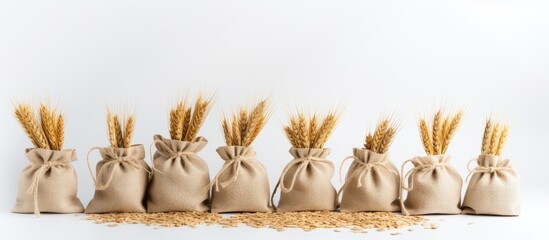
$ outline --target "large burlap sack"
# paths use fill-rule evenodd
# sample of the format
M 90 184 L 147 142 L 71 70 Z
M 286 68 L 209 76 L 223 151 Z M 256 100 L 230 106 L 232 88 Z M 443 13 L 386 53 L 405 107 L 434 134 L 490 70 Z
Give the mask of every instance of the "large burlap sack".
M 338 201 L 337 192 L 331 182 L 334 171 L 334 164 L 325 158 L 330 154 L 330 149 L 302 148 L 291 148 L 289 152 L 294 158 L 284 169 L 272 195 L 273 199 L 279 185 L 281 189 L 280 199 L 276 210 L 280 212 L 297 211 L 309 211 L 336 210 Z
M 342 165 L 349 159 L 354 159 L 347 172 L 344 184 L 340 190 L 341 194 L 340 212 L 346 212 L 375 211 L 385 211 L 389 212 L 400 211 L 399 195 L 400 177 L 397 167 L 390 161 L 387 153 L 382 154 L 373 152 L 367 149 L 353 148 L 353 156 L 345 159 Z M 340 169 L 340 177 L 341 175 L 341 167 Z
M 519 215 L 521 210 L 520 189 L 520 180 L 518 175 L 512 167 L 507 159 L 503 160 L 499 157 L 495 155 L 481 155 L 472 161 L 477 161 L 477 168 L 469 169 L 471 176 L 465 195 L 462 208 L 464 213 L 471 214 L 502 215 L 511 216 L 515 216 Z
M 12 211 L 15 213 L 34 213 L 38 215 L 40 212 L 59 213 L 79 213 L 84 211 L 83 205 L 77 197 L 77 176 L 74 168 L 71 163 L 77 159 L 75 150 L 69 149 L 58 151 L 39 148 L 33 148 L 31 149 L 26 149 L 26 156 L 30 163 L 24 169 L 20 175 L 16 203 Z
M 215 213 L 226 212 L 271 212 L 272 210 L 269 201 L 270 192 L 267 172 L 265 168 L 256 158 L 254 150 L 250 147 L 236 146 L 225 146 L 217 149 L 216 151 L 225 162 L 218 174 L 214 177 L 212 185 L 211 206 L 211 212 Z
M 167 139 L 159 135 L 154 135 L 154 143 L 157 149 L 152 159 L 153 174 L 148 186 L 147 212 L 154 212 L 198 211 L 209 211 L 208 205 L 210 180 L 208 167 L 206 163 L 197 153 L 205 147 L 207 143 L 206 139 L 202 137 L 198 137 L 191 142 Z
M 96 149 L 98 149 L 103 159 L 98 162 L 96 169 L 97 177 L 95 177 L 91 169 L 88 152 L 88 167 L 95 183 L 95 193 L 93 198 L 88 205 L 85 211 L 87 213 L 129 212 L 146 212 L 144 201 L 147 185 L 151 171 L 149 167 L 144 160 L 144 149 L 143 145 L 133 145 L 128 148 L 115 148 L 109 147 L 101 148 L 94 148 L 89 151 L 91 152 Z
M 457 214 L 461 213 L 460 205 L 461 197 L 462 179 L 458 173 L 449 163 L 450 157 L 446 155 L 428 155 L 430 156 L 417 157 L 413 159 L 405 161 L 402 166 L 402 174 L 404 171 L 404 167 L 409 161 L 415 166 L 405 174 L 401 180 L 401 192 L 400 196 L 402 213 L 406 215 L 437 214 Z M 404 201 L 403 190 L 409 191 Z M 408 179 L 408 186 L 404 185 L 405 180 Z

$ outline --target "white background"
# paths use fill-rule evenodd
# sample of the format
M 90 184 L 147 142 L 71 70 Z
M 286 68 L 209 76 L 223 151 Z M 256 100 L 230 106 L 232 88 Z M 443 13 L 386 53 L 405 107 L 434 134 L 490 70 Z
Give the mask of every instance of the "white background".
M 79 1 L 0 1 L 0 158 L 3 162 L 0 172 L 0 226 L 2 233 L 28 239 L 34 236 L 57 238 L 93 237 L 176 238 L 187 236 L 211 238 L 240 238 L 247 237 L 319 239 L 376 237 L 393 238 L 387 232 L 378 234 L 373 231 L 366 235 L 327 231 L 304 232 L 300 230 L 278 233 L 273 230 L 206 228 L 155 229 L 143 226 L 104 227 L 67 215 L 45 216 L 37 220 L 32 215 L 19 215 L 8 213 L 15 201 L 18 174 L 27 163 L 23 150 L 31 145 L 13 117 L 13 102 L 18 100 L 33 101 L 48 99 L 61 107 L 66 115 L 66 147 L 78 149 L 79 160 L 73 163 L 78 173 L 80 199 L 86 206 L 93 194 L 93 182 L 86 169 L 85 154 L 91 147 L 107 145 L 105 118 L 106 106 L 134 106 L 138 114 L 134 143 L 150 144 L 153 134 L 167 134 L 167 111 L 174 99 L 186 92 L 194 96 L 199 90 L 217 91 L 217 101 L 200 134 L 208 138 L 210 143 L 200 154 L 209 164 L 212 177 L 223 163 L 214 150 L 224 144 L 219 126 L 222 111 L 228 112 L 263 96 L 272 95 L 274 110 L 273 116 L 254 144 L 258 157 L 268 169 L 272 187 L 290 156 L 287 151 L 290 147 L 281 130 L 288 112 L 297 108 L 322 111 L 339 106 L 344 108 L 340 124 L 326 145 L 334 150 L 330 157 L 337 165 L 352 152 L 352 147 L 360 147 L 367 130 L 374 125 L 380 114 L 394 112 L 400 115 L 403 125 L 391 149 L 391 158 L 397 165 L 414 156 L 423 154 L 416 125 L 417 118 L 443 104 L 452 107 L 466 107 L 467 114 L 448 151 L 455 167 L 465 178 L 467 161 L 478 154 L 485 118 L 491 114 L 507 121 L 511 128 L 510 137 L 504 152 L 522 177 L 523 197 L 523 214 L 517 218 L 507 218 L 464 216 L 432 217 L 433 221 L 444 219 L 436 231 L 419 230 L 399 236 L 429 239 L 477 237 L 484 234 L 491 237 L 513 238 L 543 234 L 539 221 L 544 221 L 548 202 L 546 147 L 548 143 L 549 99 L 549 18 L 547 1 L 520 0 L 406 1 L 302 1 L 298 0 L 260 1 L 115 1 L 109 0 Z M 334 174 L 333 183 L 337 188 L 341 185 Z

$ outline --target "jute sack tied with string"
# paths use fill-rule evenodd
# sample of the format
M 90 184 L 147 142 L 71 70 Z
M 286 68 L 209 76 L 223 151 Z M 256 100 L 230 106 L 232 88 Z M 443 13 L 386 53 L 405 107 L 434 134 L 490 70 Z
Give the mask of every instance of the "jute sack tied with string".
M 341 164 L 343 168 L 345 161 L 352 159 L 353 161 L 345 177 L 345 182 L 340 191 L 341 197 L 340 212 L 346 212 L 373 211 L 386 211 L 391 212 L 396 211 L 400 211 L 399 196 L 399 186 L 400 177 L 397 167 L 390 161 L 387 153 L 380 154 L 366 149 L 353 148 L 353 156 L 346 158 Z M 340 177 L 341 175 L 341 167 L 340 169 Z
M 40 212 L 61 213 L 76 213 L 83 212 L 84 208 L 77 196 L 77 178 L 75 170 L 71 163 L 77 159 L 75 150 L 71 149 L 67 149 L 58 151 L 40 148 L 34 148 L 30 149 L 26 149 L 26 156 L 30 163 L 20 174 L 16 204 L 11 212 L 20 213 L 32 213 L 39 214 Z
M 279 185 L 281 190 L 280 197 L 276 210 L 280 212 L 299 211 L 310 211 L 335 210 L 337 207 L 337 192 L 331 182 L 335 167 L 332 161 L 326 159 L 330 152 L 330 149 L 302 148 L 303 149 L 291 148 L 289 152 L 294 158 L 284 169 L 276 186 L 272 195 L 273 199 Z
M 520 189 L 520 179 L 517 173 L 511 165 L 509 160 L 501 158 L 502 149 L 507 139 L 508 128 L 507 124 L 499 123 L 494 123 L 488 118 L 485 128 L 482 143 L 481 154 L 475 159 L 470 160 L 467 167 L 470 172 L 467 178 L 471 177 L 466 191 L 462 208 L 464 213 L 473 214 L 502 215 L 511 216 L 515 216 L 519 215 L 521 210 Z M 474 169 L 470 169 L 470 164 L 476 161 L 477 165 Z
M 88 205 L 85 211 L 87 213 L 129 212 L 146 212 L 144 201 L 148 181 L 151 170 L 144 160 L 145 154 L 143 145 L 133 145 L 128 148 L 119 148 L 109 147 L 101 148 L 97 147 L 90 150 L 91 151 L 98 149 L 103 159 L 97 163 L 96 169 L 97 177 L 92 173 L 88 152 L 88 166 L 91 175 L 95 183 L 95 193 L 93 198 Z
M 182 141 L 163 138 L 161 135 L 154 135 L 154 144 L 157 149 L 154 154 L 152 162 L 153 174 L 148 187 L 147 212 L 154 212 L 198 211 L 208 211 L 209 192 L 210 180 L 208 167 L 206 163 L 197 153 L 205 147 L 208 142 L 204 137 L 198 137 L 191 141 Z
M 481 155 L 477 159 L 472 159 L 477 162 L 478 166 L 473 169 L 468 168 L 470 172 L 471 176 L 468 187 L 466 191 L 462 207 L 463 213 L 472 214 L 501 215 L 514 216 L 519 215 L 521 210 L 520 189 L 520 180 L 518 175 L 511 165 L 508 159 L 502 160 L 499 156 L 493 155 Z
M 211 212 L 215 213 L 226 212 L 271 212 L 272 210 L 269 201 L 270 192 L 267 172 L 265 168 L 256 158 L 255 152 L 250 146 L 246 147 L 242 146 L 224 146 L 216 150 L 220 157 L 225 161 L 221 169 L 213 179 L 212 186 Z
M 401 202 L 402 214 L 407 215 L 436 214 L 457 214 L 461 213 L 460 205 L 461 197 L 462 179 L 458 173 L 449 163 L 450 157 L 446 155 L 428 155 L 430 156 L 416 157 L 403 163 L 401 172 L 404 174 L 404 166 L 411 161 L 414 167 L 405 174 L 401 180 Z M 407 197 L 405 201 L 402 194 L 403 190 L 408 192 Z M 408 181 L 408 187 L 404 184 Z

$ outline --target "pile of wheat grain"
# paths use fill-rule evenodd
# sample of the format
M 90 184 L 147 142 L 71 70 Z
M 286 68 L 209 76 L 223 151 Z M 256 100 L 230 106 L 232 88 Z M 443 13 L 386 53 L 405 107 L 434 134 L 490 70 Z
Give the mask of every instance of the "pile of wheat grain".
M 290 121 L 284 128 L 285 133 L 292 146 L 295 148 L 323 148 L 325 143 L 337 124 L 339 117 L 339 113 L 336 111 L 330 111 L 324 116 L 319 117 L 314 113 L 311 118 L 303 113 L 298 111 L 297 113 L 290 117 Z
M 207 97 L 202 94 L 200 94 L 194 102 L 194 110 L 191 104 L 187 105 L 187 100 L 181 100 L 170 110 L 169 119 L 169 132 L 172 140 L 191 141 L 196 137 L 210 110 L 213 102 L 214 96 L 212 95 Z
M 175 227 L 186 226 L 195 227 L 202 224 L 209 225 L 220 225 L 226 228 L 237 227 L 243 224 L 255 228 L 270 228 L 282 231 L 288 228 L 298 228 L 308 231 L 316 229 L 335 229 L 338 233 L 340 228 L 347 228 L 356 233 L 365 233 L 370 229 L 381 231 L 401 228 L 416 225 L 420 225 L 426 221 L 423 217 L 411 216 L 403 216 L 388 212 L 366 212 L 346 213 L 323 211 L 317 211 L 315 212 L 254 213 L 249 213 L 235 214 L 228 217 L 224 217 L 218 214 L 205 212 L 185 212 L 163 213 L 117 213 L 88 215 L 87 219 L 94 221 L 99 224 L 110 224 L 114 223 L 118 224 L 122 223 L 127 224 L 144 224 L 150 226 Z
M 15 116 L 25 132 L 35 147 L 54 150 L 60 150 L 63 148 L 64 140 L 64 118 L 60 111 L 56 110 L 45 104 L 40 104 L 39 113 L 39 121 L 36 116 L 30 104 L 24 103 L 17 103 L 15 107 Z
M 501 123 L 494 123 L 489 119 L 487 119 L 486 123 L 483 137 L 482 144 L 481 154 L 491 154 L 495 155 L 500 156 L 504 145 L 507 139 L 508 129 L 508 125 Z
M 391 144 L 393 139 L 397 132 L 398 126 L 397 122 L 393 118 L 387 117 L 378 122 L 378 123 L 373 134 L 370 132 L 366 135 L 364 146 L 367 150 L 378 153 L 385 153 L 388 149 Z
M 431 123 L 431 127 L 428 126 L 428 123 L 425 118 L 420 119 L 419 124 L 420 134 L 424 149 L 427 155 L 436 155 L 445 154 L 450 142 L 454 135 L 461 121 L 463 114 L 462 110 L 457 111 L 455 114 L 446 115 L 441 107 L 435 114 Z
M 232 114 L 232 117 L 224 117 L 222 123 L 223 134 L 227 145 L 230 146 L 249 146 L 259 134 L 265 125 L 270 114 L 269 107 L 269 99 L 263 99 L 257 103 L 254 107 L 249 109 L 245 108 L 241 108 L 237 113 Z
M 135 118 L 133 113 L 123 116 L 117 115 L 119 114 L 114 114 L 111 110 L 107 110 L 107 121 L 109 141 L 112 148 L 127 148 L 131 146 L 131 142 L 134 130 Z

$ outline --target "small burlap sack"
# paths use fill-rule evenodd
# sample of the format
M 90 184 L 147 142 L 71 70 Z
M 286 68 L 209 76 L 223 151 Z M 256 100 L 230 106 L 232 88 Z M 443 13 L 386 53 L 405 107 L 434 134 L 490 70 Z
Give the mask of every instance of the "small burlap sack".
M 402 214 L 407 215 L 438 214 L 457 214 L 461 213 L 460 205 L 461 197 L 462 179 L 455 169 L 449 163 L 450 157 L 446 155 L 427 155 L 429 156 L 416 157 L 403 163 L 401 172 L 404 173 L 404 167 L 409 161 L 415 166 L 405 174 L 401 179 L 401 184 L 400 197 Z M 406 200 L 404 200 L 403 189 L 408 192 Z M 407 178 L 408 186 L 404 185 Z
M 502 160 L 499 156 L 493 155 L 480 155 L 477 159 L 473 159 L 469 163 L 473 161 L 477 161 L 477 166 L 473 169 L 468 168 L 470 172 L 469 176 L 471 176 L 465 195 L 462 208 L 464 213 L 471 214 L 501 215 L 510 216 L 518 216 L 521 210 L 520 189 L 520 180 L 518 175 L 511 165 L 509 159 Z
M 40 212 L 59 213 L 79 213 L 84 211 L 83 205 L 77 197 L 77 176 L 74 168 L 70 162 L 77 160 L 76 151 L 72 149 L 67 149 L 59 151 L 39 148 L 34 148 L 30 149 L 26 149 L 26 156 L 30 163 L 24 169 L 20 175 L 16 203 L 12 211 L 15 213 L 34 213 L 38 215 Z
M 95 193 L 93 198 L 88 205 L 85 211 L 87 213 L 129 212 L 146 212 L 144 201 L 147 185 L 151 171 L 149 167 L 144 160 L 145 153 L 143 145 L 133 145 L 128 148 L 114 148 L 110 147 L 100 148 L 92 148 L 88 154 L 88 166 L 91 175 L 95 183 Z M 97 173 L 97 177 L 95 177 L 92 171 L 89 159 L 89 153 L 98 149 L 103 159 L 98 162 L 96 169 Z
M 270 192 L 267 172 L 265 168 L 256 158 L 255 153 L 252 147 L 234 146 L 225 146 L 217 149 L 216 151 L 225 162 L 219 172 L 214 178 L 212 183 L 211 208 L 211 212 L 215 213 L 228 212 L 271 212 L 272 210 L 269 201 Z
M 378 211 L 385 211 L 389 212 L 400 211 L 399 195 L 400 177 L 397 167 L 389 160 L 387 153 L 382 154 L 370 151 L 366 149 L 354 148 L 353 155 L 345 159 L 341 165 L 342 167 L 347 160 L 352 159 L 354 160 L 348 170 L 345 178 L 345 182 L 340 191 L 341 198 L 340 211 L 343 212 Z M 340 169 L 340 177 L 341 175 L 341 167 Z
M 330 149 L 304 148 L 291 148 L 289 152 L 295 158 L 287 164 L 283 171 L 271 197 L 273 199 L 279 185 L 281 192 L 279 203 L 275 210 L 280 212 L 297 211 L 307 211 L 336 210 L 338 201 L 337 192 L 331 182 L 334 171 L 334 163 L 326 159 L 330 152 Z
M 166 212 L 189 211 L 209 211 L 208 205 L 210 180 L 208 167 L 206 163 L 197 153 L 205 147 L 208 142 L 204 137 L 198 137 L 191 142 L 167 139 L 159 135 L 154 135 L 154 143 L 157 149 L 152 158 L 153 175 L 148 186 L 148 197 L 147 208 L 148 212 Z

